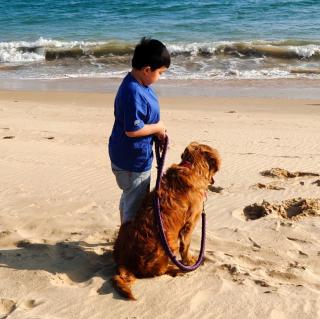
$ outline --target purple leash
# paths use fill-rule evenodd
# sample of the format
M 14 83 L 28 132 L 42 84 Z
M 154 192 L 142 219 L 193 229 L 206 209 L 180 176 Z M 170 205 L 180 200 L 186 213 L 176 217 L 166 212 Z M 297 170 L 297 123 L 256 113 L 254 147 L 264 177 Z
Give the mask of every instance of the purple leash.
M 164 229 L 161 211 L 160 204 L 160 200 L 158 195 L 158 191 L 160 188 L 161 180 L 163 173 L 163 169 L 166 155 L 168 147 L 168 136 L 166 136 L 164 141 L 160 142 L 157 138 L 155 144 L 155 149 L 157 165 L 157 177 L 154 195 L 154 204 L 155 216 L 158 224 L 160 239 L 162 243 L 164 249 L 174 264 L 178 267 L 183 271 L 187 272 L 195 270 L 202 264 L 204 256 L 205 244 L 206 216 L 204 210 L 204 206 L 202 212 L 202 232 L 200 252 L 198 258 L 198 259 L 194 265 L 188 266 L 179 261 L 173 253 L 170 248 L 164 233 Z

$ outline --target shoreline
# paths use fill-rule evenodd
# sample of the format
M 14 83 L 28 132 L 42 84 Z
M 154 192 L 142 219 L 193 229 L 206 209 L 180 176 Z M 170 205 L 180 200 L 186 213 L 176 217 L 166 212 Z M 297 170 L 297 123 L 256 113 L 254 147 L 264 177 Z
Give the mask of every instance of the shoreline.
M 162 79 L 153 86 L 159 97 L 191 96 L 220 97 L 241 97 L 264 98 L 282 98 L 305 99 L 320 99 L 320 79 L 312 79 L 302 78 L 300 79 L 272 79 L 250 80 L 246 79 L 212 80 L 176 80 Z M 0 82 L 0 91 L 17 91 L 64 92 L 112 93 L 115 94 L 122 79 L 120 78 L 69 78 L 65 79 L 54 79 L 50 80 L 38 79 L 5 79 Z

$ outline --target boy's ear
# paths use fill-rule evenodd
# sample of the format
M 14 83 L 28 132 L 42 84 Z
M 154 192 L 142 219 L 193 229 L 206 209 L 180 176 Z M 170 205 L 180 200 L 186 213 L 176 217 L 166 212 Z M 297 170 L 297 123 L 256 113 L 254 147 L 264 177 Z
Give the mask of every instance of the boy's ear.
M 150 66 L 147 66 L 143 67 L 143 72 L 146 73 L 150 72 L 151 71 L 151 67 Z

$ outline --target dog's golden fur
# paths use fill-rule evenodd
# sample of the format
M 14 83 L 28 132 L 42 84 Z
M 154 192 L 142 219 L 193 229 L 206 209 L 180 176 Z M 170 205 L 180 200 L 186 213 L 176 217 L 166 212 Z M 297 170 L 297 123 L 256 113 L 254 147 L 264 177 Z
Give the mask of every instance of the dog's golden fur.
M 181 163 L 172 165 L 163 176 L 158 194 L 159 196 L 165 235 L 171 249 L 176 255 L 179 251 L 183 263 L 189 265 L 195 263 L 195 258 L 189 254 L 191 235 L 201 213 L 205 194 L 208 185 L 213 183 L 213 177 L 220 167 L 220 156 L 216 150 L 206 145 L 192 142 L 185 150 L 181 156 Z M 121 225 L 114 247 L 114 258 L 118 268 L 118 274 L 112 278 L 114 286 L 121 295 L 129 299 L 134 299 L 131 290 L 131 286 L 136 278 L 151 277 L 166 274 L 174 274 L 179 270 L 169 262 L 169 258 L 162 247 L 159 236 L 157 223 L 155 219 L 153 204 L 154 190 L 147 195 L 134 220 L 128 222 Z

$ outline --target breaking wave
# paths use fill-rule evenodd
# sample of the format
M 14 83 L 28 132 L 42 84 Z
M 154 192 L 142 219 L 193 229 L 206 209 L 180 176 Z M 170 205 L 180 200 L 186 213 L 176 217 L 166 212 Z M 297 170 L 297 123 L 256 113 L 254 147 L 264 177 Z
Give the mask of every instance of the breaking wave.
M 170 43 L 166 44 L 172 56 L 172 65 L 167 73 L 168 77 L 185 79 L 200 78 L 208 79 L 213 78 L 271 78 L 304 76 L 309 77 L 320 77 L 320 41 L 296 40 L 283 40 L 281 41 L 247 41 L 237 42 L 225 41 L 201 43 Z M 0 76 L 2 77 L 14 71 L 17 77 L 22 68 L 25 77 L 32 73 L 32 77 L 36 76 L 37 71 L 43 77 L 61 77 L 65 76 L 78 77 L 89 75 L 93 77 L 98 77 L 102 76 L 113 77 L 121 76 L 130 66 L 130 62 L 135 44 L 123 41 L 63 41 L 41 38 L 35 41 L 22 41 L 0 42 Z
M 69 58 L 121 56 L 133 54 L 134 44 L 130 43 L 116 41 L 98 42 L 74 41 L 66 41 L 48 40 L 42 38 L 33 42 L 18 41 L 14 42 L 0 42 L 0 62 L 31 62 L 41 60 L 49 60 Z M 297 41 L 289 40 L 290 41 L 266 42 L 268 41 L 244 42 L 223 42 L 201 43 L 187 43 L 167 44 L 168 48 L 173 56 L 198 56 L 203 57 L 218 56 L 222 55 L 242 58 L 261 57 L 270 57 L 288 59 L 320 59 L 320 42 Z

